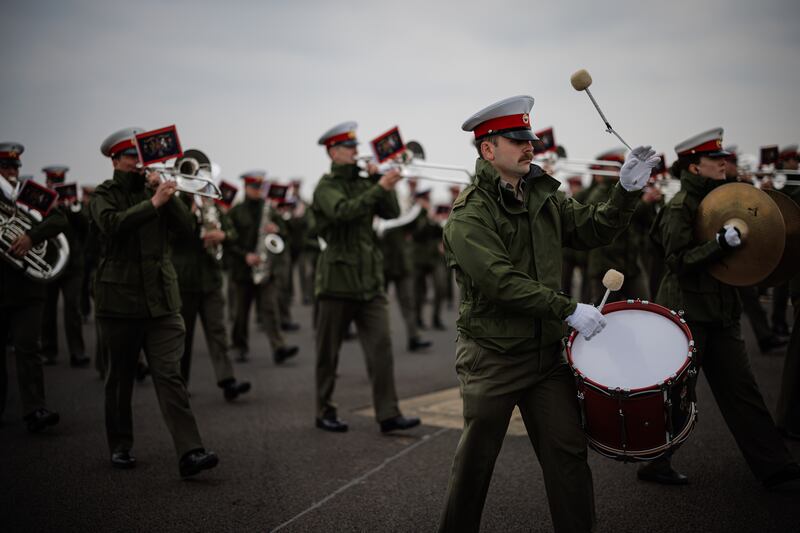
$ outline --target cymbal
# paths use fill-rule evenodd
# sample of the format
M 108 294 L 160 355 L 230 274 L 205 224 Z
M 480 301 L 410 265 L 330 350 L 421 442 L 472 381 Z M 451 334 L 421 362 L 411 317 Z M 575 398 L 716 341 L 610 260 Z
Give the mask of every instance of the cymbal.
M 784 250 L 786 230 L 782 215 L 775 201 L 764 192 L 750 185 L 742 183 L 729 183 L 716 188 L 705 197 L 698 208 L 695 226 L 695 238 L 699 241 L 713 240 L 720 228 L 727 224 L 735 225 L 742 235 L 742 245 L 708 267 L 710 274 L 721 282 L 735 286 L 751 286 L 759 283 L 772 273 L 779 263 Z
M 778 265 L 761 284 L 768 286 L 776 286 L 784 283 L 800 272 L 800 206 L 790 197 L 784 193 L 771 189 L 766 189 L 763 191 L 771 197 L 776 203 L 783 217 L 786 229 L 786 238 L 783 254 Z

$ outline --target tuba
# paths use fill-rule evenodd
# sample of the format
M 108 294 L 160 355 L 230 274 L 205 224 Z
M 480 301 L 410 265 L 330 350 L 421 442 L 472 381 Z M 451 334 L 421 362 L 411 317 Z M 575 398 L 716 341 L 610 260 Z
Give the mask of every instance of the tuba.
M 23 257 L 19 258 L 7 252 L 11 245 L 18 237 L 27 233 L 32 227 L 41 222 L 41 215 L 36 211 L 28 208 L 16 202 L 16 195 L 18 191 L 4 178 L 0 177 L 0 255 L 4 260 L 23 273 L 27 277 L 33 280 L 43 282 L 51 281 L 60 275 L 67 265 L 70 250 L 66 237 L 62 234 L 42 242 L 34 246 Z

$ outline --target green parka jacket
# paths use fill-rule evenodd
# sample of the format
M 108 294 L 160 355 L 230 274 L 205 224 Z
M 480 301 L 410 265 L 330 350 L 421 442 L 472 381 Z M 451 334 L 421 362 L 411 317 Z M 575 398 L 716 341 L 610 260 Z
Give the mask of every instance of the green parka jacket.
M 519 202 L 500 183 L 500 176 L 488 161 L 478 159 L 474 181 L 457 198 L 444 231 L 445 256 L 448 266 L 454 269 L 461 296 L 457 325 L 459 332 L 473 339 L 482 347 L 510 354 L 538 352 L 553 349 L 566 333 L 564 319 L 575 310 L 577 302 L 558 292 L 561 279 L 562 246 L 584 249 L 608 244 L 628 223 L 640 196 L 639 192 L 627 192 L 618 185 L 614 188 L 608 202 L 591 206 L 585 206 L 556 194 L 559 182 L 534 165 L 525 179 L 523 202 Z
M 153 192 L 145 186 L 145 179 L 140 173 L 115 171 L 114 176 L 97 187 L 90 204 L 91 215 L 100 233 L 102 255 L 99 259 L 95 282 L 96 315 L 100 317 L 121 318 L 156 318 L 178 313 L 181 306 L 176 272 L 171 259 L 170 231 L 180 238 L 192 238 L 194 226 L 191 214 L 183 202 L 173 197 L 161 208 L 156 209 L 151 202 Z
M 726 253 L 715 239 L 700 243 L 695 241 L 694 232 L 697 209 L 705 196 L 715 188 L 727 182 L 723 180 L 713 180 L 684 171 L 681 176 L 681 189 L 659 213 L 651 230 L 651 238 L 663 252 L 665 271 L 655 302 L 676 311 L 683 310 L 686 321 L 709 323 L 726 326 L 738 323 L 742 311 L 737 288 L 720 282 L 708 273 L 708 265 L 723 258 Z
M 395 195 L 379 186 L 373 178 L 360 178 L 358 166 L 350 164 L 346 165 L 332 163 L 330 172 L 321 178 L 315 190 L 312 206 L 317 234 L 324 239 L 327 245 L 318 258 L 315 283 L 315 295 L 320 298 L 338 298 L 365 301 L 371 300 L 384 291 L 383 260 L 378 241 L 372 227 L 373 217 L 396 218 L 401 212 Z

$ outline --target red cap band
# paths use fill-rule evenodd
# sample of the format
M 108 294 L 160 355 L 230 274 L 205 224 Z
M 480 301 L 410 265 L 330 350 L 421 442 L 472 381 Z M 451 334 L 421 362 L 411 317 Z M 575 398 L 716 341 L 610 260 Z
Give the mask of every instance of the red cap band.
M 712 139 L 693 148 L 678 153 L 679 156 L 689 155 L 697 153 L 711 152 L 720 151 L 722 148 L 722 143 L 721 139 Z
M 355 140 L 356 136 L 354 131 L 348 131 L 328 138 L 324 140 L 325 146 L 330 147 L 336 144 L 347 141 Z
M 116 144 L 109 149 L 109 153 L 112 157 L 116 154 L 124 150 L 135 147 L 134 140 L 132 139 L 126 139 Z
M 514 115 L 509 115 L 488 120 L 478 125 L 474 130 L 475 139 L 503 130 L 518 129 L 531 129 L 530 124 L 530 119 L 528 113 Z

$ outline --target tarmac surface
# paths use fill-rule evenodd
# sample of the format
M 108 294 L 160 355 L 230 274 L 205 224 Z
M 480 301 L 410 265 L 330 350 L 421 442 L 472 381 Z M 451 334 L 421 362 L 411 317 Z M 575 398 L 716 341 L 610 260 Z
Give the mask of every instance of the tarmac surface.
M 253 382 L 253 391 L 233 402 L 225 402 L 215 383 L 201 328 L 197 332 L 190 390 L 192 406 L 207 448 L 219 453 L 220 466 L 187 481 L 181 481 L 171 439 L 162 420 L 150 378 L 134 388 L 136 469 L 124 471 L 111 468 L 104 434 L 103 385 L 94 368 L 70 369 L 63 347 L 59 365 L 44 368 L 49 408 L 61 412 L 61 424 L 40 434 L 29 435 L 22 424 L 13 358 L 9 356 L 9 400 L 0 434 L 0 531 L 98 532 L 103 531 L 371 531 L 435 532 L 442 509 L 452 457 L 460 435 L 460 409 L 454 365 L 455 311 L 443 312 L 448 331 L 423 331 L 435 346 L 423 352 L 409 354 L 398 308 L 392 297 L 390 307 L 397 388 L 405 414 L 421 414 L 424 425 L 403 433 L 383 436 L 371 415 L 370 390 L 359 342 L 353 340 L 343 345 L 335 397 L 351 431 L 343 434 L 326 433 L 314 427 L 314 356 L 310 306 L 293 307 L 301 329 L 288 335 L 289 342 L 300 346 L 300 355 L 278 367 L 273 363 L 265 334 L 251 327 L 251 361 L 234 365 L 237 378 Z M 698 383 L 699 424 L 674 459 L 674 466 L 691 477 L 688 487 L 663 487 L 636 480 L 636 464 L 617 462 L 590 451 L 599 532 L 800 532 L 800 494 L 767 493 L 750 472 L 725 425 L 703 377 Z M 552 531 L 552 527 L 539 465 L 524 431 L 513 423 L 497 463 L 482 519 L 482 531 Z M 775 410 L 784 353 L 759 354 L 750 327 L 743 325 L 756 376 L 768 407 Z M 89 354 L 94 354 L 94 323 L 83 326 Z M 800 442 L 785 441 L 795 458 L 800 458 Z

